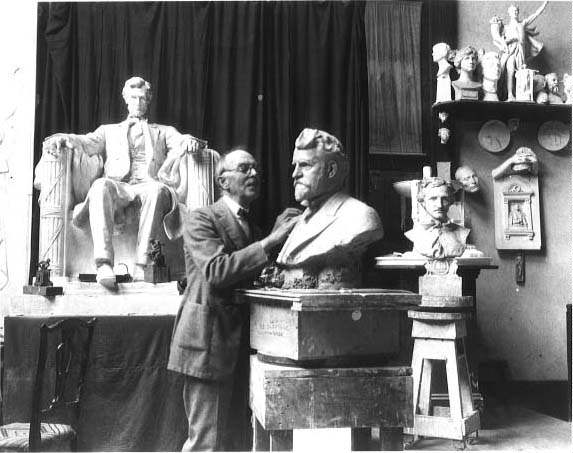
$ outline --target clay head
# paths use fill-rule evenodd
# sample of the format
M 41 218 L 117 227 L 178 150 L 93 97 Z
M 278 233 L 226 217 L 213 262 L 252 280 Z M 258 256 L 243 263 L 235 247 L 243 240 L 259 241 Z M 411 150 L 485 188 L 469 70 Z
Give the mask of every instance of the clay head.
M 450 51 L 450 46 L 446 43 L 441 42 L 443 43 L 438 43 L 433 46 L 432 48 L 432 52 L 433 62 L 437 62 L 443 59 L 447 58 L 448 55 Z
M 479 179 L 475 171 L 471 168 L 467 166 L 461 166 L 456 170 L 455 174 L 455 178 L 458 182 L 462 184 L 464 191 L 470 193 L 474 193 L 479 191 Z
M 244 150 L 240 149 L 236 149 L 222 156 L 217 164 L 216 171 L 217 180 L 222 191 L 242 206 L 246 208 L 259 196 L 260 188 L 260 171 L 254 158 L 251 154 Z
M 457 51 L 454 60 L 454 65 L 457 69 L 461 69 L 463 71 L 472 72 L 476 69 L 477 65 L 478 57 L 478 52 L 473 46 L 467 46 Z
M 348 170 L 348 163 L 340 142 L 336 137 L 326 132 L 316 129 L 305 128 L 296 139 L 292 160 L 293 170 L 292 176 L 296 201 L 306 206 L 323 199 L 332 194 L 342 189 Z
M 507 11 L 510 18 L 517 19 L 519 16 L 519 7 L 516 5 L 513 4 L 509 6 Z
M 449 141 L 450 135 L 450 131 L 448 128 L 442 127 L 438 129 L 438 136 L 440 139 L 441 144 L 445 144 Z
M 128 110 L 128 116 L 138 118 L 144 117 L 146 113 L 152 97 L 151 85 L 141 77 L 132 77 L 125 82 L 122 92 L 122 95 L 126 103 Z
M 436 220 L 443 223 L 448 221 L 448 217 L 447 215 L 449 208 L 454 203 L 454 190 L 451 184 L 439 177 L 431 177 L 433 178 L 424 179 L 420 182 L 419 191 L 417 196 L 417 200 L 431 217 Z
M 501 70 L 501 66 L 499 56 L 497 52 L 486 52 L 481 58 L 481 62 L 483 73 L 484 78 L 491 80 L 497 80 L 500 78 Z
M 556 73 L 550 73 L 545 75 L 546 86 L 548 91 L 551 93 L 558 93 L 559 89 L 559 82 L 558 77 Z

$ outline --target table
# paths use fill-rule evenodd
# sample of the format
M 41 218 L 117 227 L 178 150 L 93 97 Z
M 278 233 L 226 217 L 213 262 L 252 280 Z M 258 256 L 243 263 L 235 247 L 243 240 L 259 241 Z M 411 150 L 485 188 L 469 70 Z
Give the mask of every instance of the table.
M 182 398 L 182 375 L 166 370 L 171 335 L 174 319 L 173 315 L 157 316 L 98 316 L 94 334 L 78 431 L 78 451 L 179 451 L 187 435 L 187 423 Z M 37 357 L 37 349 L 39 341 L 39 326 L 45 322 L 54 322 L 62 317 L 41 317 L 22 316 L 4 318 L 5 333 L 2 406 L 5 423 L 27 420 Z

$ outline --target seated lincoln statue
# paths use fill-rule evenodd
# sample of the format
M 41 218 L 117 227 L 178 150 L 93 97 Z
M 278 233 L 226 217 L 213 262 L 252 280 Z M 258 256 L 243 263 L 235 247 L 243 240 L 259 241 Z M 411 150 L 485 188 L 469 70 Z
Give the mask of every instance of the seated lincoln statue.
M 331 134 L 320 130 L 305 128 L 296 139 L 292 162 L 294 169 L 292 175 L 296 201 L 306 208 L 287 239 L 277 258 L 277 265 L 281 268 L 284 279 L 283 288 L 308 288 L 331 289 L 360 287 L 361 283 L 360 263 L 363 253 L 370 244 L 382 238 L 383 230 L 381 221 L 375 210 L 358 200 L 344 193 L 343 189 L 348 170 L 348 163 L 339 140 Z
M 454 189 L 450 183 L 439 177 L 432 177 L 421 180 L 418 193 L 417 200 L 421 207 L 418 218 L 415 222 L 413 228 L 404 234 L 413 244 L 413 251 L 405 255 L 411 254 L 434 259 L 446 259 L 462 256 L 466 250 L 466 241 L 470 230 L 451 221 L 448 217 L 448 211 L 454 200 Z
M 140 207 L 135 261 L 134 280 L 143 280 L 143 267 L 149 262 L 148 251 L 150 240 L 156 239 L 162 224 L 169 239 L 177 237 L 180 230 L 178 194 L 186 183 L 179 173 L 180 158 L 187 153 L 196 153 L 204 143 L 190 135 L 181 134 L 174 127 L 147 122 L 146 116 L 152 96 L 151 85 L 140 77 L 133 77 L 125 82 L 122 93 L 128 112 L 128 117 L 120 123 L 102 125 L 93 132 L 83 135 L 60 133 L 48 137 L 43 143 L 43 153 L 58 158 L 64 149 L 73 155 L 71 167 L 75 202 L 81 202 L 74 207 L 72 222 L 77 227 L 90 226 L 93 243 L 93 256 L 97 270 L 97 281 L 107 287 L 115 287 L 114 262 L 114 251 L 112 240 L 115 219 L 129 206 L 137 202 Z M 42 186 L 41 173 L 37 168 L 35 186 Z

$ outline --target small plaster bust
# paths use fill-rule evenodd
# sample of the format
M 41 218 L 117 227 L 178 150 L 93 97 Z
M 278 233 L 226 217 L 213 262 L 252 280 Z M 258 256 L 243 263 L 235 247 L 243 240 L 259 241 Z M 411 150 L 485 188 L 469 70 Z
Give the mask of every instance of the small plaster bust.
M 538 174 L 538 160 L 534 152 L 530 148 L 522 147 L 516 150 L 515 154 L 505 161 L 499 166 L 492 170 L 492 177 L 495 179 L 499 179 L 505 176 L 516 175 L 530 174 L 534 176 Z
M 467 46 L 455 52 L 454 65 L 460 74 L 460 78 L 452 83 L 454 87 L 456 95 L 456 100 L 467 98 L 477 99 L 477 92 L 481 87 L 482 84 L 474 80 L 475 71 L 477 67 L 478 59 L 478 52 L 473 46 Z M 475 91 L 476 97 L 472 96 Z
M 415 223 L 413 228 L 405 233 L 406 237 L 413 242 L 413 254 L 440 260 L 458 257 L 462 255 L 466 249 L 466 241 L 470 230 L 460 226 L 450 221 L 447 214 L 449 207 L 454 203 L 454 189 L 451 184 L 439 177 L 423 179 L 420 183 L 417 200 L 426 214 L 425 218 L 421 218 Z
M 480 190 L 479 183 L 479 179 L 474 169 L 468 166 L 461 166 L 456 170 L 455 174 L 455 178 L 462 186 L 464 191 L 468 193 L 475 193 Z
M 438 129 L 438 136 L 440 139 L 441 144 L 445 144 L 449 141 L 450 137 L 450 129 L 449 129 L 445 127 L 442 127 Z
M 292 174 L 295 200 L 306 208 L 285 243 L 277 258 L 277 265 L 283 270 L 284 280 L 283 288 L 309 288 L 332 289 L 357 287 L 361 284 L 360 263 L 362 254 L 370 244 L 382 238 L 383 234 L 382 224 L 375 210 L 358 200 L 347 195 L 343 189 L 348 169 L 348 163 L 340 141 L 334 136 L 324 131 L 307 128 L 302 131 L 296 140 L 292 161 L 294 169 Z
M 483 81 L 482 86 L 484 94 L 483 101 L 499 101 L 497 90 L 497 86 L 501 73 L 501 65 L 499 56 L 497 52 L 486 52 L 481 58 L 480 62 L 481 64 L 483 76 Z
M 441 42 L 434 45 L 432 49 L 432 56 L 434 62 L 438 63 L 436 94 L 436 102 L 444 102 L 452 100 L 451 93 L 451 86 L 450 71 L 452 67 L 448 60 L 451 58 L 451 47 L 446 43 Z
M 550 73 L 545 75 L 546 86 L 545 87 L 547 94 L 547 103 L 552 104 L 560 104 L 564 102 L 559 92 L 559 81 L 558 77 L 556 73 Z

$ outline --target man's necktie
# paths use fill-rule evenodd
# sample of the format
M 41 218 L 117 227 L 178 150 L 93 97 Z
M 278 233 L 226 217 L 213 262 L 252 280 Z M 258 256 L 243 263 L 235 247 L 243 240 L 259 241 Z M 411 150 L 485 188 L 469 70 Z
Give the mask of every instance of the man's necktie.
M 249 211 L 243 208 L 239 208 L 237 212 L 237 216 L 243 220 L 244 220 L 248 222 L 250 221 L 250 215 Z

